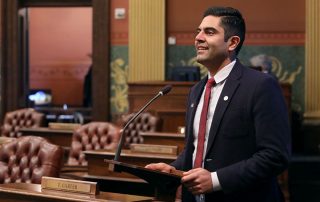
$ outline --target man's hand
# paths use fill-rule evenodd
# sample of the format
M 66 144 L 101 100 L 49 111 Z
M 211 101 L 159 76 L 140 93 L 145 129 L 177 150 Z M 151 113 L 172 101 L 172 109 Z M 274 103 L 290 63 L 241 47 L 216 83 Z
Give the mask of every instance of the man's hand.
M 164 163 L 151 163 L 153 164 L 149 164 L 144 167 L 152 170 L 156 170 L 168 173 L 170 173 L 176 170 L 174 167 Z
M 210 172 L 202 168 L 197 168 L 195 169 L 189 170 L 188 172 L 184 172 L 181 181 L 184 185 L 193 195 L 197 195 L 211 192 L 213 191 L 213 187 L 212 183 L 211 174 Z
M 153 164 L 149 164 L 144 167 L 152 170 L 156 170 L 168 173 L 171 173 L 177 170 L 174 167 L 164 163 L 151 163 Z M 182 189 L 181 185 L 177 188 L 175 201 L 177 202 L 181 201 L 181 187 Z M 182 172 L 181 170 L 180 172 Z

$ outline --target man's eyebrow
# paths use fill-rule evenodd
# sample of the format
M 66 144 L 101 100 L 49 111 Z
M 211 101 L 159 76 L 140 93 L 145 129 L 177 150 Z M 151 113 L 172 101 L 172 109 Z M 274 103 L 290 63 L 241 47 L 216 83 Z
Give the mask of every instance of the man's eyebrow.
M 207 31 L 211 31 L 218 32 L 216 31 L 218 30 L 213 27 L 207 27 L 201 28 L 199 27 L 195 30 L 198 31 L 204 30 L 205 32 Z
M 205 32 L 210 31 L 211 31 L 218 32 L 216 31 L 218 30 L 213 27 L 205 27 L 204 30 Z

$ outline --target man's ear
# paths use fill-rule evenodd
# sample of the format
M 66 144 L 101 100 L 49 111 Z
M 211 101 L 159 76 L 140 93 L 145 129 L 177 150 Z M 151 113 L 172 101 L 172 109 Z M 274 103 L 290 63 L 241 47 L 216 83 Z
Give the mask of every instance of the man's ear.
M 229 47 L 229 51 L 234 51 L 236 49 L 240 42 L 240 37 L 237 36 L 233 36 L 229 38 L 228 43 Z

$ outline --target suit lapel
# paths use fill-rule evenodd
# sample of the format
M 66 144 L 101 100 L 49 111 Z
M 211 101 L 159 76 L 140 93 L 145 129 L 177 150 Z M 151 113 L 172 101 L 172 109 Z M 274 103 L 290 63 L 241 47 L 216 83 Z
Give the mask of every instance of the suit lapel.
M 192 168 L 192 154 L 194 150 L 194 146 L 193 144 L 194 140 L 193 127 L 194 118 L 197 108 L 200 99 L 205 85 L 207 80 L 207 76 L 206 78 L 202 79 L 199 83 L 194 86 L 189 96 L 188 109 L 186 127 L 186 141 L 187 145 L 186 146 L 186 152 L 187 152 L 186 156 L 185 167 L 187 170 L 191 168 Z
M 193 128 L 193 123 L 198 104 L 202 94 L 204 86 L 205 86 L 207 79 L 207 77 L 203 79 L 193 87 L 189 96 L 188 109 L 186 120 L 186 142 L 187 144 L 185 148 L 186 148 L 186 158 L 184 163 L 184 169 L 188 170 L 192 168 L 192 154 L 194 150 L 194 146 L 193 143 L 194 139 Z
M 237 61 L 235 65 L 229 75 L 224 86 L 220 96 L 215 110 L 210 129 L 208 142 L 206 154 L 208 154 L 209 151 L 213 144 L 214 140 L 219 128 L 219 126 L 226 110 L 228 106 L 231 101 L 233 96 L 237 89 L 240 84 L 239 80 L 241 76 L 242 72 L 242 68 L 243 66 Z
M 190 100 L 192 100 L 188 103 L 190 103 L 188 107 L 189 107 L 189 114 L 187 124 L 187 130 L 189 131 L 188 138 L 191 138 L 192 141 L 190 142 L 193 142 L 193 126 L 194 118 L 197 108 L 199 102 L 205 85 L 207 81 L 207 77 L 203 79 L 195 86 L 195 87 L 192 94 L 190 96 Z

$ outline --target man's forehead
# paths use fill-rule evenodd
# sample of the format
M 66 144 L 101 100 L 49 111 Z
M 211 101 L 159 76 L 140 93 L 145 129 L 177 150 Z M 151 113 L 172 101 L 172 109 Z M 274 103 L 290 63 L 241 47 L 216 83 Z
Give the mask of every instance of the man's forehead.
M 205 16 L 199 26 L 199 28 L 204 29 L 209 28 L 213 28 L 219 30 L 223 29 L 220 24 L 220 17 L 212 16 L 206 16 L 206 18 Z

